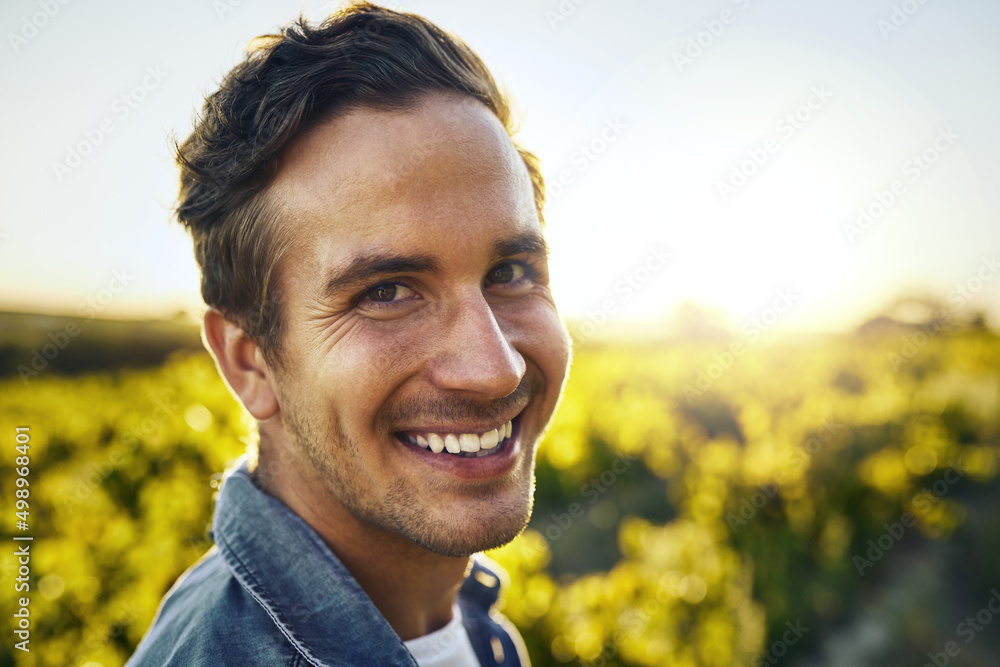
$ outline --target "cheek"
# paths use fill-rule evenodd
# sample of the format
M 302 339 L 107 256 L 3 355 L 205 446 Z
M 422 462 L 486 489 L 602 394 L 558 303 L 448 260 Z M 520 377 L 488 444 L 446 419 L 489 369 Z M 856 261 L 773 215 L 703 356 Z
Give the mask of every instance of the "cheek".
M 544 302 L 534 308 L 521 310 L 510 313 L 507 320 L 511 334 L 512 342 L 540 368 L 546 377 L 547 383 L 555 389 L 560 387 L 565 377 L 570 357 L 571 345 L 569 334 L 554 307 L 550 304 Z
M 425 321 L 420 325 L 415 321 L 408 321 L 404 319 L 394 321 L 369 321 L 360 326 L 349 341 L 343 341 L 347 344 L 331 350 L 331 356 L 355 367 L 366 366 L 372 375 L 376 377 L 394 376 L 402 374 L 411 369 L 419 362 L 433 345 L 434 323 Z
M 550 381 L 555 389 L 560 389 L 566 378 L 572 352 L 572 345 L 570 335 L 563 322 L 556 313 L 552 313 L 547 324 L 544 353 L 546 357 L 547 363 L 551 365 L 550 374 Z
M 395 326 L 388 326 L 383 322 L 365 322 L 328 350 L 316 361 L 325 379 L 323 391 L 336 393 L 339 399 L 351 398 L 362 411 L 374 412 L 401 382 L 414 372 L 423 357 L 430 338 L 424 328 Z

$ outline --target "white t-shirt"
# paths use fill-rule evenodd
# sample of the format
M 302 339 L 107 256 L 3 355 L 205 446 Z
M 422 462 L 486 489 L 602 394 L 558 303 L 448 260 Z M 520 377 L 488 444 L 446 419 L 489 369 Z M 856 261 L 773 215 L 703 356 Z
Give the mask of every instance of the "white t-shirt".
M 481 667 L 463 625 L 461 609 L 456 603 L 453 607 L 453 618 L 446 626 L 427 635 L 403 643 L 413 656 L 420 667 Z

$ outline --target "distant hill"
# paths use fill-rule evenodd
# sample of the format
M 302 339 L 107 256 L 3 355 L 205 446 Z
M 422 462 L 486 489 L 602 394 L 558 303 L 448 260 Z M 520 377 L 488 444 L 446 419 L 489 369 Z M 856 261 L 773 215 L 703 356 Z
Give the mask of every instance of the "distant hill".
M 181 349 L 203 350 L 198 326 L 186 318 L 170 320 L 116 320 L 27 313 L 0 312 L 0 377 L 46 373 L 74 374 L 87 371 L 155 366 L 163 362 L 170 353 Z

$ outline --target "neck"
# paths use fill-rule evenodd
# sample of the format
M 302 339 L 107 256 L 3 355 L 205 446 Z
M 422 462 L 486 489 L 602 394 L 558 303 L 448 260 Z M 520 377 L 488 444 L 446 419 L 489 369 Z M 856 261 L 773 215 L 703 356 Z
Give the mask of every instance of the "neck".
M 334 540 L 324 537 L 331 549 L 335 552 L 395 631 L 405 641 L 426 635 L 445 626 L 452 619 L 452 610 L 458 591 L 471 564 L 470 557 L 448 557 L 432 553 L 401 537 L 372 530 L 377 533 L 360 539 Z
M 284 485 L 281 478 L 266 475 L 269 466 L 263 465 L 254 470 L 254 477 L 261 488 L 285 504 L 315 530 L 352 575 L 399 637 L 405 641 L 426 635 L 445 626 L 452 619 L 452 610 L 459 589 L 471 565 L 471 558 L 443 556 L 426 550 L 401 535 L 378 528 L 359 520 L 331 494 L 324 493 L 328 501 L 321 504 L 306 501 L 312 494 L 304 493 L 301 485 Z

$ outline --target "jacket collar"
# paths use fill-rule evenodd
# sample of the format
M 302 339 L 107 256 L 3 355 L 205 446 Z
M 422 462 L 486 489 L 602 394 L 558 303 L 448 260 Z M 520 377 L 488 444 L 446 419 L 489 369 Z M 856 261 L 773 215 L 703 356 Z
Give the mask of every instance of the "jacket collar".
M 247 592 L 264 607 L 282 633 L 314 665 L 326 667 L 372 663 L 373 658 L 381 665 L 416 667 L 416 663 L 394 631 L 345 567 L 311 527 L 285 505 L 262 491 L 252 482 L 245 456 L 224 481 L 216 506 L 213 527 L 214 538 L 229 569 Z

